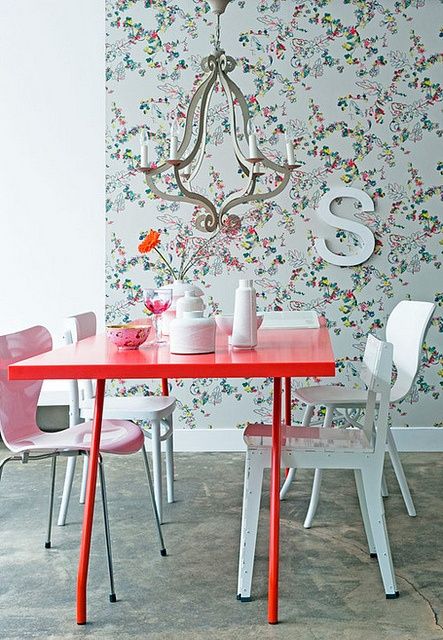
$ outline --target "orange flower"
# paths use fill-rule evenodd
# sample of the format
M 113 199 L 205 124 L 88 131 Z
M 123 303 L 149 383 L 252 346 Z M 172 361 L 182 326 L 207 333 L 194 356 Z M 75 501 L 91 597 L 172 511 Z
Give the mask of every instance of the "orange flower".
M 147 253 L 154 249 L 159 245 L 160 241 L 160 233 L 152 229 L 151 228 L 149 232 L 146 236 L 140 244 L 139 243 L 138 249 L 140 253 Z

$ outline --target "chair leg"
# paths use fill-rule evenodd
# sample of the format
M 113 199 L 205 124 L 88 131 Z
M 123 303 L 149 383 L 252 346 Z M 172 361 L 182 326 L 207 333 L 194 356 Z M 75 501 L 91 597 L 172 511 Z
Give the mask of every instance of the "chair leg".
M 83 465 L 81 485 L 79 501 L 80 505 L 85 503 L 86 490 L 87 478 L 88 474 L 89 456 L 84 454 L 83 459 Z
M 115 591 L 112 555 L 111 541 L 107 501 L 107 496 L 105 479 L 104 466 L 101 454 L 99 457 L 99 472 L 101 493 L 103 510 L 103 514 L 105 538 L 110 585 L 110 593 L 109 598 L 110 602 L 117 602 Z
M 168 503 L 174 503 L 174 469 L 173 446 L 173 432 L 165 442 L 166 452 L 166 471 L 167 493 L 167 499 Z
M 369 551 L 371 557 L 376 557 L 377 555 L 370 521 L 368 511 L 362 479 L 361 469 L 355 469 L 354 472 L 355 481 L 360 508 L 368 545 Z
M 362 484 L 367 506 L 369 522 L 372 532 L 379 565 L 385 592 L 387 598 L 395 598 L 399 595 L 397 587 L 389 542 L 386 525 L 383 501 L 381 494 L 380 479 L 372 471 L 368 470 L 362 469 Z
M 311 528 L 313 519 L 315 515 L 318 506 L 320 495 L 320 491 L 322 479 L 323 469 L 315 469 L 310 501 L 307 513 L 303 524 L 304 528 Z
M 15 455 L 5 458 L 0 464 L 0 481 L 1 481 L 3 470 L 6 464 L 11 461 L 20 461 L 23 459 L 19 456 L 13 456 Z
M 382 476 L 381 493 L 382 497 L 386 498 L 387 497 L 389 496 L 389 493 L 386 480 L 386 476 L 384 472 L 383 472 Z
M 59 526 L 64 526 L 66 522 L 67 513 L 71 494 L 72 487 L 76 464 L 77 456 L 71 456 L 67 458 L 67 461 L 64 484 L 62 498 L 60 506 L 57 524 Z
M 317 510 L 320 496 L 320 491 L 323 473 L 321 469 L 315 469 L 313 484 L 311 492 L 311 498 L 304 524 L 304 528 L 311 528 L 313 519 Z M 325 417 L 322 428 L 330 428 L 332 424 L 334 412 L 334 407 L 327 407 Z
M 154 492 L 157 509 L 160 521 L 160 523 L 163 523 L 162 496 L 162 485 L 161 462 L 161 451 L 160 428 L 160 421 L 152 421 L 152 436 L 151 440 L 152 444 L 152 456 L 153 476 Z
M 154 494 L 154 489 L 150 470 L 148 458 L 146 450 L 145 445 L 143 445 L 142 452 L 144 463 L 146 473 L 147 477 L 151 500 L 154 516 L 159 537 L 161 546 L 160 553 L 163 557 L 167 555 L 162 532 L 160 520 Z
M 387 435 L 387 445 L 392 464 L 398 481 L 405 505 L 409 516 L 413 517 L 416 516 L 416 512 L 407 481 L 394 439 L 390 428 L 388 428 Z
M 296 470 L 295 468 L 290 468 L 283 484 L 280 491 L 280 500 L 283 500 L 286 496 L 289 489 L 293 481 L 295 476 Z
M 246 455 L 241 532 L 238 577 L 237 599 L 243 602 L 251 601 L 251 590 L 259 513 L 262 489 L 264 466 L 264 460 L 265 454 L 261 451 L 248 450 Z
M 295 476 L 296 470 L 295 468 L 290 468 L 280 492 L 280 500 L 284 499 L 293 481 Z M 302 424 L 303 427 L 309 427 L 313 415 L 314 409 L 314 405 L 307 405 L 306 408 L 303 419 Z
M 49 510 L 48 522 L 47 537 L 45 543 L 45 548 L 51 548 L 51 537 L 52 527 L 53 511 L 54 499 L 55 487 L 56 465 L 57 457 L 54 455 L 51 462 L 51 483 L 50 487 Z

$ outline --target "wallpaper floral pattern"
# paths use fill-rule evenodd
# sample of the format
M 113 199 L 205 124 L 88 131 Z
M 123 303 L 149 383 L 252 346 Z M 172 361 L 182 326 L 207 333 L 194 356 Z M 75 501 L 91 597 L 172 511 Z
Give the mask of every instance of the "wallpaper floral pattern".
M 437 307 L 426 341 L 420 372 L 411 394 L 392 412 L 394 425 L 442 426 L 443 387 L 442 178 L 443 169 L 442 142 L 442 4 L 437 0 L 315 0 L 295 2 L 291 0 L 233 0 L 222 23 L 222 44 L 239 62 L 232 76 L 244 92 L 259 129 L 261 148 L 274 159 L 284 160 L 284 129 L 289 121 L 294 128 L 296 156 L 303 166 L 294 172 L 289 187 L 276 200 L 242 209 L 242 228 L 215 236 L 188 275 L 204 289 L 208 311 L 232 311 L 234 289 L 239 276 L 255 279 L 260 310 L 313 309 L 326 316 L 333 337 L 340 381 L 353 385 L 368 331 L 381 335 L 389 313 L 400 299 L 411 298 L 436 301 Z M 123 321 L 142 316 L 141 288 L 168 281 L 162 262 L 136 252 L 140 240 L 151 227 L 162 232 L 162 247 L 173 261 L 184 250 L 197 249 L 206 238 L 192 227 L 193 207 L 154 199 L 136 168 L 139 161 L 139 132 L 143 126 L 150 132 L 152 155 L 159 159 L 167 157 L 170 113 L 174 112 L 182 122 L 192 91 L 201 77 L 200 59 L 213 50 L 214 18 L 205 0 L 107 0 L 107 266 L 107 321 Z M 234 427 L 250 419 L 268 419 L 271 411 L 270 380 L 213 380 L 177 381 L 174 392 L 179 400 L 176 425 L 186 428 Z M 316 217 L 316 203 L 329 188 L 344 184 L 365 190 L 375 201 L 375 213 L 362 212 L 346 200 L 336 206 L 369 227 L 376 237 L 376 252 L 368 262 L 353 268 L 339 268 L 320 259 L 313 246 L 319 232 L 349 252 L 355 240 L 340 229 L 322 228 Z M 205 193 L 215 201 L 222 200 L 237 177 L 228 149 L 229 120 L 221 91 L 210 110 L 210 157 L 207 164 Z M 146 385 L 115 383 L 119 393 L 143 392 Z

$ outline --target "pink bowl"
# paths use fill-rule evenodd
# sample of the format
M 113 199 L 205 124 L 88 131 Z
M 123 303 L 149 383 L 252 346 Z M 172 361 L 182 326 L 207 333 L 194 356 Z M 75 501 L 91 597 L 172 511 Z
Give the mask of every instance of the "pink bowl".
M 121 350 L 137 349 L 142 344 L 145 342 L 151 330 L 151 326 L 133 325 L 112 325 L 106 327 L 107 338 Z

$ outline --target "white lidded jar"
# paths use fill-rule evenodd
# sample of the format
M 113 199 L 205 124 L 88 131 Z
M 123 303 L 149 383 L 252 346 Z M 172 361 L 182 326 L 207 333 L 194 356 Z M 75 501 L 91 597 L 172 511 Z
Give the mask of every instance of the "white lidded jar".
M 183 317 L 183 313 L 193 311 L 204 311 L 205 305 L 203 301 L 200 296 L 196 295 L 193 290 L 186 290 L 183 296 L 177 299 L 176 304 L 176 318 L 180 318 Z
M 170 324 L 170 352 L 176 354 L 196 354 L 213 353 L 215 350 L 215 340 L 216 326 L 214 318 L 203 317 L 203 311 L 184 311 L 182 317 L 173 319 Z
M 203 291 L 199 287 L 181 280 L 174 280 L 173 284 L 165 285 L 160 289 L 172 289 L 172 303 L 168 310 L 163 313 L 161 317 L 162 331 L 163 335 L 169 335 L 169 327 L 170 323 L 176 316 L 176 306 L 179 299 L 184 295 L 186 291 L 192 291 L 193 295 L 200 297 L 204 295 Z
M 235 294 L 234 315 L 231 345 L 236 348 L 251 349 L 257 345 L 257 324 L 256 301 L 256 292 L 253 286 L 253 280 L 240 279 L 238 287 Z

